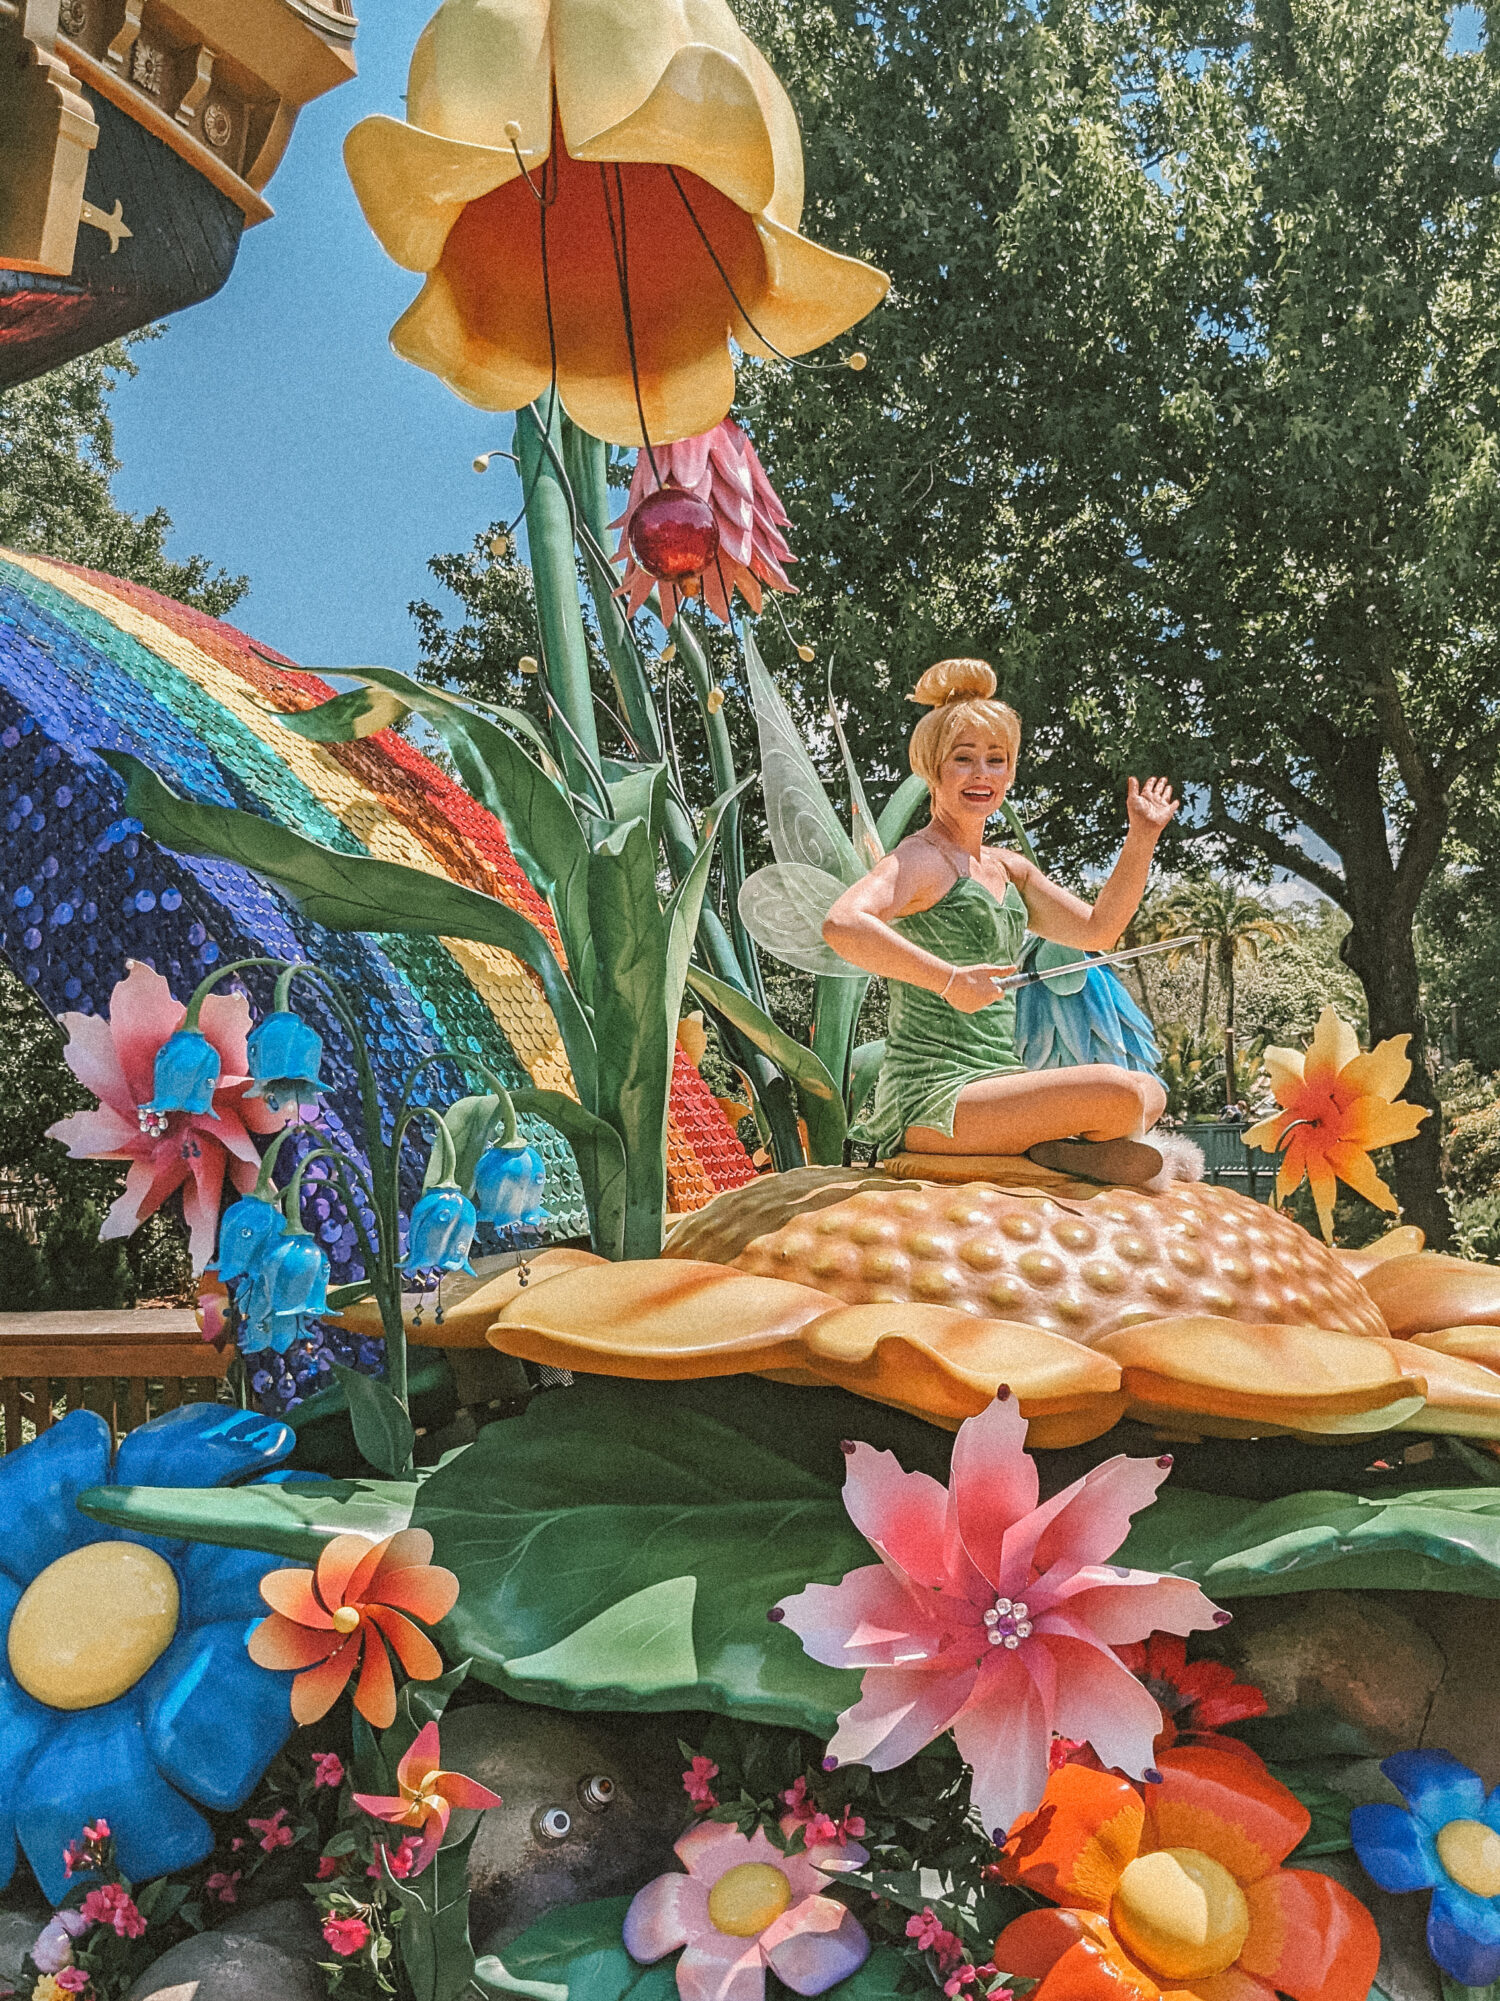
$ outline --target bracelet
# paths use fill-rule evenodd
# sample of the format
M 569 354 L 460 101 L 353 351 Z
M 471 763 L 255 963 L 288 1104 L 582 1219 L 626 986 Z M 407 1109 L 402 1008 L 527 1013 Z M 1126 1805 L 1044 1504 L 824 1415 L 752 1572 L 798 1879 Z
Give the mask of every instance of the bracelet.
M 956 965 L 951 968 L 948 979 L 938 995 L 939 999 L 946 999 L 949 989 L 961 970 Z

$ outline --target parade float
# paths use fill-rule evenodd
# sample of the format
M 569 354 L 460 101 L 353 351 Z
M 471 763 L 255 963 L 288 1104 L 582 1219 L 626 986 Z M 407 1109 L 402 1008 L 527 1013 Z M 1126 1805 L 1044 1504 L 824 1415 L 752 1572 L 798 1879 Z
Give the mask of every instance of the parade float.
M 233 1349 L 232 1401 L 171 1410 L 123 1436 L 76 1409 L 0 1458 L 0 1799 L 15 1990 L 39 2001 L 506 1995 L 553 2001 L 1036 1996 L 1047 2001 L 1449 2001 L 1500 1981 L 1500 1792 L 1489 1604 L 1500 1597 L 1500 1272 L 1428 1251 L 1407 1226 L 1353 1251 L 1333 1241 L 1337 1182 L 1394 1211 L 1372 1156 L 1417 1130 L 1399 1041 L 1367 1049 L 1330 1008 L 1307 1049 L 1269 1052 L 1272 1110 L 1250 1138 L 1280 1163 L 1271 1204 L 1190 1177 L 1180 1156 L 1119 1181 L 1047 1146 L 934 1150 L 919 1119 L 872 1147 L 860 1122 L 892 1051 L 856 1040 L 868 971 L 830 948 L 835 908 L 893 874 L 945 781 L 917 772 L 873 811 L 829 692 L 828 736 L 850 804 L 838 810 L 764 655 L 814 664 L 778 614 L 793 553 L 772 481 L 732 416 L 735 352 L 848 368 L 858 394 L 885 279 L 801 235 L 801 144 L 785 93 L 721 1 L 447 0 L 417 43 L 404 120 L 369 118 L 348 139 L 350 176 L 380 242 L 423 282 L 394 342 L 480 408 L 514 412 L 546 721 L 369 666 L 307 673 L 229 627 L 130 585 L 35 556 L 0 556 L 0 945 L 67 1032 L 67 1062 L 97 1102 L 55 1132 L 77 1154 L 129 1163 L 110 1235 L 179 1200 L 191 1237 L 205 1340 Z M 1117 1100 L 1152 1104 L 1153 1030 L 1103 951 L 1020 929 L 1003 984 L 1014 1091 L 1106 1075 Z M 764 974 L 784 960 L 814 982 L 808 1038 L 776 1021 Z M 706 1023 L 745 1096 L 727 1109 L 700 1075 Z M 1000 787 L 1024 908 L 1044 879 Z M 1153 1149 L 1100 1112 L 1057 1133 Z M 727 703 L 753 715 L 757 761 L 737 761 Z M 1306 1181 L 1319 1234 L 1280 1207 Z

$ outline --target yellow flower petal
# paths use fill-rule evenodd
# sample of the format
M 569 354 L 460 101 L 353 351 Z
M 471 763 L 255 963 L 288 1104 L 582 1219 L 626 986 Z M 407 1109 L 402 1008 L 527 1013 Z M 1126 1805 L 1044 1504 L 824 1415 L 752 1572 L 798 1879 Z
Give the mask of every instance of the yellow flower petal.
M 1290 1115 L 1282 1112 L 1263 1121 L 1244 1133 L 1244 1143 L 1249 1148 L 1272 1153 L 1278 1150 L 1283 1129 Z
M 1337 1180 L 1323 1155 L 1309 1155 L 1307 1163 L 1307 1176 L 1325 1243 L 1331 1244 L 1333 1240 L 1333 1219 L 1337 1193 Z
M 1368 1152 L 1356 1145 L 1342 1143 L 1329 1147 L 1327 1159 L 1335 1174 L 1349 1186 L 1376 1206 L 1390 1213 L 1398 1213 L 1398 1204 L 1391 1190 L 1376 1172 Z
M 1262 1060 L 1274 1094 L 1278 1102 L 1285 1105 L 1290 1091 L 1301 1086 L 1304 1076 L 1304 1055 L 1300 1051 L 1275 1047 L 1265 1049 Z
M 1396 1144 L 1414 1137 L 1428 1114 L 1428 1109 L 1405 1102 L 1388 1104 L 1379 1099 L 1365 1097 L 1349 1108 L 1343 1123 L 1342 1139 L 1367 1149 Z
M 1350 1063 L 1361 1054 L 1356 1032 L 1329 1006 L 1322 1011 L 1305 1059 L 1304 1076 L 1309 1083 L 1316 1081 L 1324 1088 Z
M 1412 1066 L 1406 1055 L 1411 1036 L 1402 1035 L 1384 1040 L 1372 1050 L 1357 1057 L 1341 1072 L 1340 1083 L 1360 1094 L 1370 1094 L 1394 1102 L 1409 1080 Z

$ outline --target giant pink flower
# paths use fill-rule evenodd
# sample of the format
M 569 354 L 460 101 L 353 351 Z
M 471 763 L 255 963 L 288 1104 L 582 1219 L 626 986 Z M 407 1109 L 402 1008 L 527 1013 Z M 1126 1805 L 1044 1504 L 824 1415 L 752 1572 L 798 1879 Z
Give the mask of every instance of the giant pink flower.
M 626 563 L 620 591 L 627 599 L 629 616 L 634 617 L 654 589 L 659 590 L 663 623 L 670 626 L 679 610 L 679 593 L 670 583 L 660 582 L 637 564 L 629 548 L 629 522 L 639 504 L 663 484 L 688 490 L 711 507 L 720 530 L 719 551 L 701 578 L 705 604 L 727 625 L 731 599 L 737 587 L 755 614 L 763 609 L 762 585 L 784 592 L 795 591 L 781 565 L 794 559 L 780 530 L 790 521 L 746 434 L 728 417 L 709 433 L 639 451 L 626 510 L 613 526 L 622 530 L 617 561 Z
M 127 1237 L 181 1187 L 194 1268 L 201 1271 L 212 1257 L 226 1167 L 235 1188 L 244 1193 L 254 1186 L 261 1162 L 251 1135 L 278 1131 L 288 1115 L 271 1111 L 262 1099 L 247 1097 L 249 1008 L 243 995 L 212 995 L 202 1005 L 199 1028 L 221 1057 L 221 1073 L 209 1113 L 150 1114 L 156 1053 L 183 1024 L 187 1008 L 173 997 L 167 981 L 141 962 L 130 961 L 125 979 L 114 987 L 108 1016 L 67 1013 L 61 1018 L 70 1036 L 63 1055 L 79 1081 L 101 1101 L 95 1110 L 76 1113 L 49 1128 L 48 1136 L 67 1143 L 70 1157 L 130 1160 L 125 1190 L 106 1215 L 100 1239 Z
M 823 1894 L 828 1876 L 864 1865 L 869 1853 L 855 1842 L 819 1845 L 790 1855 L 777 1849 L 759 1827 L 750 1838 L 722 1823 L 700 1822 L 677 1841 L 674 1848 L 687 1873 L 667 1873 L 648 1882 L 634 1897 L 624 1920 L 624 1944 L 636 1961 L 650 1965 L 678 1947 L 685 1948 L 675 1970 L 679 2001 L 763 2001 L 767 1966 L 797 1995 L 817 1996 L 858 1970 L 871 1951 L 867 1935 L 845 1905 Z M 782 1830 L 789 1833 L 795 1824 L 788 1818 Z
M 972 1802 L 997 1840 L 1043 1797 L 1052 1735 L 1090 1742 L 1104 1764 L 1140 1778 L 1150 1769 L 1162 1712 L 1112 1649 L 1157 1631 L 1183 1634 L 1227 1620 L 1190 1580 L 1106 1564 L 1127 1533 L 1132 1515 L 1152 1500 L 1171 1463 L 1115 1457 L 1039 1506 L 1036 1466 L 1023 1449 L 1027 1423 L 1005 1389 L 985 1411 L 962 1424 L 953 1447 L 950 1489 L 925 1474 L 904 1471 L 891 1453 L 852 1445 L 844 1498 L 850 1516 L 882 1561 L 850 1573 L 836 1586 L 812 1584 L 774 1608 L 820 1663 L 864 1670 L 860 1700 L 840 1715 L 828 1756 L 885 1770 L 900 1765 L 948 1728 L 972 1771 Z

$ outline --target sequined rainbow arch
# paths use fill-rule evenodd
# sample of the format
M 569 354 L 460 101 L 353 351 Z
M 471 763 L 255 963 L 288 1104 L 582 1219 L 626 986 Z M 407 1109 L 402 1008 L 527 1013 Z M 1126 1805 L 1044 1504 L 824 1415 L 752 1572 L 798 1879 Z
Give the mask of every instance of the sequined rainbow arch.
M 122 784 L 96 753 L 103 748 L 131 750 L 187 797 L 252 809 L 332 848 L 399 861 L 498 896 L 558 939 L 550 912 L 516 863 L 499 823 L 405 739 L 389 730 L 351 745 L 316 745 L 279 726 L 273 712 L 308 709 L 335 691 L 234 628 L 136 585 L 41 558 L 0 552 L 0 949 L 53 1014 L 100 1007 L 132 958 L 150 961 L 184 998 L 211 965 L 258 954 L 316 957 L 364 997 L 368 1041 L 386 1078 L 398 1078 L 438 1044 L 480 1055 L 509 1085 L 572 1089 L 563 1047 L 536 978 L 510 954 L 466 941 L 324 933 L 260 878 L 232 864 L 177 857 L 156 847 L 122 816 Z M 697 1072 L 678 1050 L 669 1124 L 670 1205 L 686 1211 L 753 1177 L 749 1160 Z M 587 1228 L 580 1188 L 567 1146 L 549 1126 L 528 1126 L 548 1158 L 551 1232 L 565 1237 Z M 347 1136 L 353 1084 L 331 1023 L 329 1124 Z M 334 1213 L 323 1230 L 337 1263 L 353 1250 L 353 1226 Z

